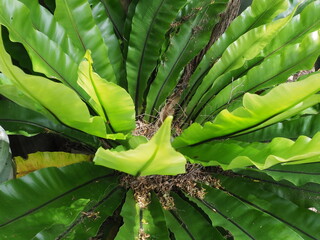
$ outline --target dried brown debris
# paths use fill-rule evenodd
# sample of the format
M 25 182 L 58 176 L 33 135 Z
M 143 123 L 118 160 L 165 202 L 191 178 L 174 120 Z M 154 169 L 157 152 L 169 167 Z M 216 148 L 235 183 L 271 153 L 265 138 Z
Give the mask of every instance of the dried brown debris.
M 139 235 L 138 239 L 141 240 L 146 240 L 150 238 L 150 235 L 144 232 L 144 230 L 140 228 L 139 231 Z
M 134 136 L 144 136 L 149 139 L 153 136 L 159 127 L 154 124 L 156 123 L 149 123 L 143 120 L 143 119 L 142 115 L 141 117 L 138 117 L 136 123 L 136 128 L 133 133 Z
M 179 190 L 179 189 L 185 192 L 191 196 L 198 198 L 203 199 L 205 195 L 205 191 L 204 188 L 200 187 L 198 183 L 208 185 L 216 188 L 220 188 L 220 184 L 217 179 L 213 178 L 211 174 L 207 172 L 203 166 L 196 164 L 187 164 L 187 172 L 184 174 L 180 174 L 175 176 L 161 175 L 142 176 L 136 177 L 129 175 L 125 175 L 121 180 L 121 185 L 127 188 L 131 188 L 134 192 L 134 196 L 136 201 L 141 208 L 146 208 L 150 202 L 151 194 L 152 191 L 157 194 L 164 209 L 174 209 L 174 199 L 170 195 L 171 191 Z
M 299 78 L 304 75 L 305 75 L 315 72 L 315 69 L 313 68 L 310 70 L 304 70 L 300 71 L 289 77 L 287 81 L 290 82 L 294 82 Z

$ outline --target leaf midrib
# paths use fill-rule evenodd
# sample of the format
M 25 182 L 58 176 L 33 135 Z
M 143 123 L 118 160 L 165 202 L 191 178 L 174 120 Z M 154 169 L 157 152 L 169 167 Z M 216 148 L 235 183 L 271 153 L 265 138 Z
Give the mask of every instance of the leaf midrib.
M 37 211 L 59 199 L 70 194 L 75 191 L 90 184 L 90 183 L 94 183 L 97 181 L 99 181 L 105 178 L 113 177 L 115 175 L 112 173 L 110 174 L 109 174 L 92 179 L 84 183 L 72 188 L 69 190 L 53 198 L 38 206 L 33 208 L 26 212 L 12 219 L 0 224 L 0 228 L 10 224 L 23 218 Z
M 155 159 L 156 156 L 160 148 L 161 147 L 157 144 L 156 143 L 156 147 L 154 152 L 147 162 L 139 169 L 135 176 L 137 177 L 141 175 L 141 172 L 142 174 L 145 170 L 146 169 L 150 166 Z
M 184 54 L 187 48 L 188 48 L 193 36 L 192 31 L 190 31 L 189 34 L 188 38 L 185 45 L 182 49 L 171 68 L 169 72 L 164 80 L 162 85 L 161 86 L 160 90 L 158 91 L 157 96 L 155 100 L 151 109 L 151 111 L 155 111 L 155 106 L 157 105 L 158 99 L 159 99 L 164 87 L 168 81 L 174 70 L 177 65 Z M 201 18 L 197 21 L 196 22 L 197 18 L 193 20 L 197 23 L 202 21 L 205 16 L 205 14 L 203 14 Z M 197 25 L 196 23 L 195 25 Z M 193 30 L 193 27 L 192 28 Z
M 223 213 L 210 203 L 202 199 L 197 198 L 198 202 L 199 201 L 209 209 L 217 213 L 232 224 L 236 227 L 251 239 L 254 240 L 256 240 L 253 236 L 237 223 L 233 220 L 227 216 L 223 214 Z
M 118 27 L 118 26 L 115 21 L 112 17 L 112 16 L 108 7 L 106 3 L 105 4 L 105 0 L 102 0 L 101 2 L 103 5 L 105 9 L 107 15 L 110 20 L 111 21 L 117 35 L 118 36 L 122 39 L 124 39 L 124 36 L 122 36 Z
M 20 32 L 15 31 L 15 29 L 11 27 L 10 23 L 7 22 L 5 18 L 1 17 L 1 14 L 0 17 L 6 24 L 6 27 L 10 29 L 10 31 L 17 35 L 22 41 L 25 44 L 40 58 L 43 62 L 57 74 L 63 82 L 65 84 L 71 88 L 78 93 L 79 96 L 81 96 L 78 91 L 71 86 L 67 80 L 66 82 L 66 80 L 59 71 L 50 64 L 49 63 L 45 58 L 43 58 L 41 54 L 34 48 L 29 44 L 29 42 L 24 39 L 19 33 Z M 62 53 L 67 55 L 67 56 L 71 58 L 69 55 L 64 52 Z M 49 39 L 50 38 L 47 38 L 51 41 L 53 41 Z
M 84 219 L 84 218 L 88 217 L 86 215 L 82 215 L 77 219 L 71 224 L 70 224 L 68 228 L 58 236 L 55 240 L 58 240 L 62 239 L 72 231 L 77 225 L 81 224 Z M 120 190 L 120 187 L 118 186 L 113 189 L 104 197 L 96 204 L 85 212 L 95 212 L 95 211 L 98 207 L 106 202 L 115 192 Z
M 270 81 L 271 81 L 280 75 L 285 73 L 285 72 L 289 71 L 293 68 L 297 66 L 313 55 L 317 54 L 313 52 L 305 57 L 295 64 L 279 72 L 271 77 L 249 89 L 245 92 L 249 92 L 258 87 Z M 226 103 L 221 106 L 214 111 L 210 116 L 212 118 L 216 113 L 218 111 L 223 108 L 227 105 L 238 99 L 244 95 L 246 93 L 240 93 L 240 95 L 234 98 L 228 103 Z M 212 96 L 197 113 L 197 115 L 199 115 L 206 105 L 216 97 L 217 96 Z M 207 118 L 202 121 L 202 123 L 209 120 L 209 115 Z
M 79 39 L 80 42 L 85 52 L 87 48 L 86 47 L 84 42 L 81 37 L 80 32 L 78 28 L 75 20 L 70 10 L 69 5 L 68 5 L 66 0 L 63 0 L 66 11 L 69 19 L 74 29 L 78 39 Z
M 143 62 L 148 40 L 151 33 L 151 30 L 153 26 L 157 16 L 161 8 L 165 1 L 166 0 L 162 0 L 155 13 L 153 16 L 151 23 L 149 25 L 146 37 L 144 40 L 144 42 L 142 52 L 139 63 L 137 80 L 135 96 L 136 110 L 138 111 L 139 106 L 140 84 L 141 79 L 142 63 Z
M 278 216 L 271 212 L 241 197 L 234 193 L 229 190 L 219 188 L 223 191 L 229 195 L 230 195 L 251 206 L 263 212 L 264 213 L 269 215 L 282 222 L 292 228 L 293 228 L 303 234 L 314 240 L 319 240 L 308 233 L 296 226 Z
M 169 211 L 170 213 L 176 220 L 179 224 L 185 231 L 189 237 L 193 240 L 197 240 L 196 239 L 193 235 L 188 228 L 186 224 L 178 215 L 174 210 L 171 210 Z

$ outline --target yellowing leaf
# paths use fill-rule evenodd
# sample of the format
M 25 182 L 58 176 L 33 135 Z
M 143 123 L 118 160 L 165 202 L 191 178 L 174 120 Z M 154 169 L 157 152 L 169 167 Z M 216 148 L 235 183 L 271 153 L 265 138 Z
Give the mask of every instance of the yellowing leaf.
M 28 159 L 26 160 L 19 156 L 14 158 L 16 165 L 17 173 L 17 177 L 21 177 L 29 173 L 42 168 L 51 167 L 61 167 L 72 164 L 85 161 L 92 161 L 92 155 L 79 154 L 75 154 L 63 152 L 37 152 L 28 155 Z

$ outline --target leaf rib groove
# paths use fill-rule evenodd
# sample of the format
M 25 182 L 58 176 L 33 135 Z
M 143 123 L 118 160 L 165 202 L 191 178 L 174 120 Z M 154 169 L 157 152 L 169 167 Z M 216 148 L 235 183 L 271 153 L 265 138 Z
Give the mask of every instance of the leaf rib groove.
M 188 228 L 181 218 L 177 215 L 175 211 L 171 210 L 170 211 L 171 215 L 175 218 L 180 225 L 186 232 L 188 235 L 192 240 L 196 240 L 195 238 L 189 230 Z
M 138 72 L 136 89 L 135 96 L 135 101 L 137 110 L 138 112 L 139 102 L 139 97 L 140 91 L 139 93 L 140 83 L 140 79 L 142 68 L 142 62 L 144 58 L 146 48 L 148 39 L 149 39 L 149 35 L 151 34 L 151 29 L 155 21 L 157 15 L 161 8 L 164 3 L 165 0 L 162 0 L 157 9 L 153 17 L 148 29 L 146 37 L 144 43 L 141 57 L 140 58 Z
M 269 180 L 257 178 L 245 175 L 239 174 L 235 174 L 235 176 L 242 177 L 252 180 L 263 182 L 271 184 L 276 185 L 283 187 L 290 188 L 294 190 L 308 192 L 318 194 L 320 195 L 320 192 L 307 189 L 294 186 L 290 186 L 286 184 L 274 181 L 274 182 Z
M 227 216 L 225 215 L 211 204 L 201 199 L 197 198 L 198 200 L 211 210 L 216 212 L 228 221 L 230 222 L 239 229 L 250 238 L 253 240 L 256 240 L 253 236 L 244 229 L 238 224 Z
M 82 222 L 85 217 L 87 217 L 84 215 L 82 215 L 73 223 L 62 233 L 54 240 L 59 240 L 63 239 L 66 235 L 72 231 L 72 229 Z M 116 187 L 111 191 L 102 199 L 96 204 L 91 208 L 88 210 L 86 211 L 89 212 L 95 212 L 93 211 L 97 208 L 111 197 L 114 193 L 120 189 L 120 187 Z
M 253 207 L 254 207 L 263 212 L 273 217 L 286 224 L 292 228 L 296 229 L 297 230 L 310 238 L 314 240 L 318 240 L 318 239 L 312 236 L 298 227 L 279 217 L 265 209 L 264 209 L 253 203 L 233 193 L 228 190 L 221 188 L 221 190 L 246 203 Z
M 52 199 L 44 203 L 39 206 L 32 209 L 4 223 L 0 224 L 0 228 L 5 226 L 18 220 L 28 215 L 29 214 L 33 213 L 46 206 L 58 199 L 67 195 L 89 184 L 100 180 L 114 176 L 114 174 L 109 174 L 99 177 L 95 178 L 82 184 L 67 191 Z
M 112 23 L 116 33 L 116 35 L 122 39 L 123 39 L 123 36 L 122 36 L 118 27 L 116 24 L 114 19 L 113 19 L 109 9 L 108 8 L 107 4 L 106 4 L 105 0 L 102 0 L 101 2 L 104 6 L 106 13 L 107 14 L 109 18 Z
M 278 172 L 292 174 L 292 173 L 296 174 L 307 175 L 314 175 L 312 176 L 320 175 L 320 173 L 310 172 L 306 172 L 290 171 L 283 170 L 269 169 L 265 169 L 265 171 Z
M 314 54 L 311 54 L 305 57 L 306 58 L 301 59 L 301 61 L 278 73 L 266 80 L 262 82 L 247 90 L 246 92 L 249 92 L 264 84 L 265 84 L 271 81 L 277 77 L 292 69 L 296 67 L 307 59 Z M 242 93 L 235 97 L 229 102 L 221 106 L 220 108 L 216 109 L 214 113 L 213 114 L 208 116 L 208 117 L 202 122 L 209 121 L 210 117 L 212 119 L 213 116 L 217 114 L 217 111 L 224 109 L 227 105 L 232 103 L 234 101 L 242 97 L 245 93 Z M 198 112 L 197 112 L 195 117 L 197 117 L 209 102 L 213 100 L 216 97 L 214 96 L 213 96 L 204 104 Z

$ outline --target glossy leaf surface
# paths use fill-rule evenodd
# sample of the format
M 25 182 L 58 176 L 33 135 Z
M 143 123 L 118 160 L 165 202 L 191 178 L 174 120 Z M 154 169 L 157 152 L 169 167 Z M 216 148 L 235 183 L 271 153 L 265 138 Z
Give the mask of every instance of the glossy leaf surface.
M 318 239 L 320 234 L 317 230 L 319 227 L 319 221 L 320 215 L 307 209 L 298 206 L 283 198 L 277 196 L 271 192 L 262 190 L 258 184 L 251 181 L 244 181 L 240 184 L 235 184 L 234 179 L 227 179 L 223 177 L 221 183 L 224 187 L 226 193 L 250 206 L 270 216 L 279 222 L 279 223 L 287 228 L 292 229 L 295 233 L 291 233 L 289 239 L 297 236 L 301 237 L 296 239 Z M 278 233 L 285 233 L 285 230 L 279 230 Z M 271 229 L 270 231 L 266 231 L 266 233 L 272 233 Z
M 54 133 L 59 134 L 74 141 L 81 142 L 96 149 L 101 145 L 97 137 L 87 134 L 77 130 L 55 122 L 50 120 L 44 116 L 34 111 L 22 107 L 15 103 L 8 100 L 0 100 L 0 124 L 6 128 L 6 132 L 10 135 L 22 135 L 30 137 L 36 135 L 40 133 Z
M 291 228 L 281 221 L 280 221 L 267 213 L 247 203 L 241 199 L 220 190 L 205 187 L 207 192 L 206 196 L 202 199 L 196 199 L 190 198 L 190 200 L 195 202 L 210 218 L 214 226 L 222 226 L 230 231 L 234 239 L 266 239 L 266 240 L 274 237 L 282 239 L 286 239 L 287 238 L 300 240 L 304 239 L 299 234 L 294 232 Z M 261 234 L 262 231 L 265 234 Z
M 155 114 L 159 107 L 164 104 L 166 97 L 170 95 L 178 83 L 180 74 L 185 66 L 205 47 L 210 39 L 211 31 L 218 22 L 219 20 L 219 15 L 226 9 L 227 1 L 222 0 L 213 2 L 205 1 L 192 1 L 185 6 L 180 12 L 181 16 L 173 23 L 167 50 L 163 55 L 162 60 L 157 70 L 157 74 L 150 87 L 147 98 L 147 106 L 145 112 L 148 114 Z
M 191 117 L 199 115 L 199 109 L 206 104 L 209 99 L 216 94 L 229 83 L 232 82 L 233 72 L 242 67 L 246 68 L 247 62 L 255 58 L 260 52 L 292 18 L 292 14 L 287 17 L 255 28 L 244 34 L 231 44 L 228 47 L 223 53 L 220 59 L 213 66 L 205 77 L 190 101 L 187 108 L 186 113 Z
M 305 109 L 318 103 L 319 101 L 319 95 L 312 96 L 320 90 L 319 74 L 315 74 L 310 76 L 302 81 L 291 83 L 282 84 L 274 88 L 265 95 L 261 96 L 254 94 L 245 93 L 243 100 L 243 107 L 240 107 L 231 112 L 225 109 L 219 113 L 213 122 L 207 122 L 203 127 L 199 124 L 195 123 L 188 128 L 173 142 L 173 146 L 177 148 L 189 145 L 197 144 L 208 140 L 240 133 L 249 129 L 259 129 L 259 125 L 267 126 L 268 123 L 275 123 L 296 114 L 304 109 L 300 109 L 302 106 L 301 102 L 306 101 Z M 298 111 L 295 111 L 295 105 Z
M 308 183 L 315 183 L 320 184 L 319 176 L 320 174 L 318 170 L 318 168 L 320 164 L 319 162 L 313 162 L 309 163 L 296 165 L 277 165 L 265 170 L 264 173 L 270 176 L 275 180 L 277 181 L 286 180 L 298 186 L 301 186 Z M 252 171 L 256 171 L 255 169 L 251 169 Z
M 115 26 L 115 22 L 114 18 L 109 16 L 114 14 L 108 12 L 109 8 L 105 5 L 109 4 L 117 6 L 117 11 L 120 2 L 114 0 L 110 1 L 90 0 L 89 2 L 92 6 L 92 14 L 94 18 L 96 23 L 99 28 L 105 43 L 108 47 L 108 56 L 114 70 L 116 77 L 116 83 L 122 87 L 125 87 L 125 69 L 123 56 L 121 50 L 120 41 L 115 34 L 120 30 Z M 122 12 L 119 14 L 119 18 L 124 18 L 124 12 L 123 8 L 118 10 Z M 115 15 L 118 16 L 118 14 Z
M 300 207 L 309 209 L 313 208 L 320 209 L 318 198 L 320 190 L 319 180 L 317 178 L 315 171 L 310 170 L 311 166 L 312 168 L 318 167 L 319 163 L 310 164 L 309 171 L 307 165 L 303 165 L 281 166 L 280 165 L 270 168 L 270 170 L 274 170 L 275 174 L 273 177 L 273 173 L 268 171 L 263 171 L 252 168 L 248 168 L 245 170 L 240 170 L 235 173 L 235 177 L 244 179 L 244 181 L 249 181 L 259 183 L 261 189 L 272 192 L 282 198 L 287 199 Z
M 79 0 L 75 1 L 71 0 L 56 0 L 56 7 L 54 15 L 55 19 L 65 28 L 73 42 L 79 49 L 81 49 L 83 56 L 87 49 L 92 51 L 92 55 L 94 62 L 94 66 L 97 72 L 104 78 L 111 82 L 115 82 L 115 75 L 111 64 L 108 57 L 108 48 L 105 44 L 100 31 L 94 20 L 89 3 L 85 0 Z
M 314 32 L 305 36 L 300 44 L 291 45 L 281 50 L 278 50 L 278 54 L 274 54 L 266 59 L 259 65 L 249 70 L 246 75 L 235 80 L 225 87 L 210 100 L 200 112 L 196 122 L 203 122 L 211 119 L 222 109 L 226 108 L 235 101 L 241 99 L 241 98 L 245 92 L 256 92 L 286 81 L 290 76 L 302 69 L 312 69 L 313 65 L 320 53 L 320 32 Z
M 292 119 L 270 125 L 270 126 L 253 132 L 236 137 L 233 139 L 248 142 L 263 141 L 261 142 L 270 141 L 276 137 L 283 137 L 293 139 L 297 139 L 300 135 L 304 135 L 309 137 L 313 137 L 316 133 L 320 131 L 320 127 L 319 123 L 320 121 L 320 117 L 319 113 L 314 115 L 308 115 L 302 116 L 296 119 Z
M 176 16 L 179 9 L 185 4 L 186 0 L 178 0 L 173 3 L 171 0 L 155 0 L 150 2 L 149 0 L 143 0 L 138 2 L 134 16 L 132 20 L 132 29 L 130 35 L 126 68 L 127 70 L 128 90 L 135 102 L 138 111 L 142 103 L 144 92 L 147 87 L 148 80 L 157 63 L 158 54 L 165 39 L 165 33 L 169 30 L 170 24 Z
M 248 31 L 256 27 L 260 26 L 269 22 L 278 14 L 282 11 L 286 9 L 288 2 L 280 0 L 275 1 L 271 0 L 254 0 L 251 7 L 249 7 L 236 18 L 230 25 L 227 29 L 225 33 L 214 43 L 205 55 L 194 73 L 191 77 L 189 83 L 189 87 L 184 91 L 183 96 L 181 99 L 185 104 L 185 98 L 189 99 L 193 95 L 195 90 L 199 85 L 202 81 L 203 78 L 208 72 L 212 66 L 223 53 L 231 43 L 238 39 L 242 35 Z
M 115 0 L 101 0 L 101 2 L 103 5 L 108 16 L 114 27 L 115 31 L 119 38 L 123 37 L 124 31 L 124 26 L 126 15 L 126 8 L 128 3 L 123 2 Z
M 19 0 L 21 2 L 28 8 L 30 12 L 30 16 L 32 23 L 36 30 L 46 35 L 51 40 L 59 45 L 63 51 L 73 58 L 73 59 L 77 64 L 81 60 L 82 56 L 81 52 L 74 44 L 72 40 L 68 35 L 66 30 L 57 22 L 52 13 L 48 11 L 45 7 L 41 6 L 37 1 Z
M 184 149 L 182 153 L 191 158 L 191 161 L 202 164 L 206 166 L 219 165 L 224 169 L 228 170 L 229 169 L 243 168 L 247 166 L 255 165 L 258 169 L 265 169 L 277 164 L 297 164 L 304 160 L 312 162 L 318 162 L 320 159 L 320 133 L 318 133 L 311 139 L 304 136 L 299 137 L 296 141 L 294 141 L 284 138 L 275 138 L 269 143 L 246 143 L 229 140 L 207 143 Z
M 50 37 L 43 33 L 36 30 L 30 17 L 31 13 L 29 9 L 24 4 L 17 0 L 12 1 L 5 0 L 1 0 L 0 19 L 0 23 L 8 29 L 10 33 L 10 38 L 12 41 L 19 42 L 23 45 L 28 52 L 31 59 L 35 71 L 44 73 L 47 76 L 60 80 L 65 84 L 72 87 L 77 93 L 86 98 L 86 96 L 76 84 L 76 75 L 78 63 L 73 60 L 71 56 L 63 50 L 60 44 L 50 39 Z
M 169 228 L 174 234 L 175 238 L 179 240 L 199 239 L 209 239 L 214 237 L 214 239 L 221 240 L 225 239 L 221 234 L 216 228 L 212 227 L 210 221 L 203 216 L 194 206 L 177 194 L 173 193 L 175 208 L 170 210 L 165 211 L 166 220 Z M 185 210 L 188 209 L 188 211 Z
M 91 98 L 89 102 L 100 116 L 104 118 L 105 121 L 109 121 L 113 130 L 117 132 L 124 132 L 132 130 L 135 128 L 135 116 L 134 105 L 132 100 L 130 96 L 124 89 L 113 83 L 101 78 L 98 74 L 93 71 L 92 64 L 93 62 L 90 55 L 90 52 L 87 52 L 85 56 L 85 60 L 80 63 L 78 74 L 78 83 L 88 94 Z
M 102 117 L 91 117 L 88 109 L 86 105 L 74 91 L 61 83 L 54 82 L 41 76 L 30 75 L 26 74 L 20 69 L 12 64 L 10 56 L 8 55 L 3 46 L 2 40 L 0 40 L 0 69 L 7 78 L 0 78 L 1 82 L 1 93 L 10 99 L 27 108 L 40 112 L 50 119 L 56 121 L 60 121 L 68 125 L 88 133 L 106 138 L 105 127 Z M 73 108 L 69 108 L 66 102 L 67 102 L 73 106 Z
M 296 10 L 297 0 L 253 0 L 251 6 L 230 23 L 219 20 L 233 18 L 239 1 L 215 0 L 58 0 L 52 1 L 0 0 L 0 99 L 0 125 L 9 133 L 31 136 L 38 133 L 56 133 L 85 145 L 80 149 L 90 152 L 97 150 L 92 164 L 90 156 L 62 153 L 38 153 L 29 155 L 29 159 L 16 158 L 19 172 L 37 170 L 17 179 L 6 181 L 9 172 L 3 173 L 4 165 L 12 160 L 7 158 L 0 159 L 0 188 L 0 239 L 32 240 L 145 239 L 208 240 L 213 239 L 256 240 L 320 240 L 320 182 L 319 178 L 320 150 L 320 73 L 314 72 L 287 83 L 288 77 L 300 71 L 312 69 L 320 53 L 320 0 L 307 0 Z M 220 14 L 227 10 L 233 13 L 227 16 Z M 166 102 L 169 110 L 162 108 Z M 228 26 L 226 33 L 220 32 Z
M 81 163 L 79 164 L 71 165 L 60 169 L 56 168 L 48 168 L 40 170 L 18 179 L 4 183 L 0 186 L 2 203 L 0 207 L 1 218 L 0 223 L 0 232 L 2 237 L 12 239 L 31 239 L 39 233 L 48 230 L 48 226 L 59 227 L 60 231 L 53 231 L 59 235 L 54 237 L 61 235 L 71 234 L 76 226 L 86 224 L 88 228 L 93 223 L 81 221 L 86 219 L 81 212 L 90 211 L 95 211 L 113 196 L 119 195 L 122 191 L 116 187 L 117 179 L 109 169 L 94 166 L 89 163 Z M 95 233 L 91 231 L 77 239 L 85 239 L 96 234 L 97 228 L 102 222 L 103 218 L 97 218 L 95 225 Z M 14 212 L 10 207 L 14 205 Z M 26 224 L 30 227 L 25 229 Z M 106 186 L 110 187 L 106 191 Z M 116 204 L 111 205 L 116 208 Z

